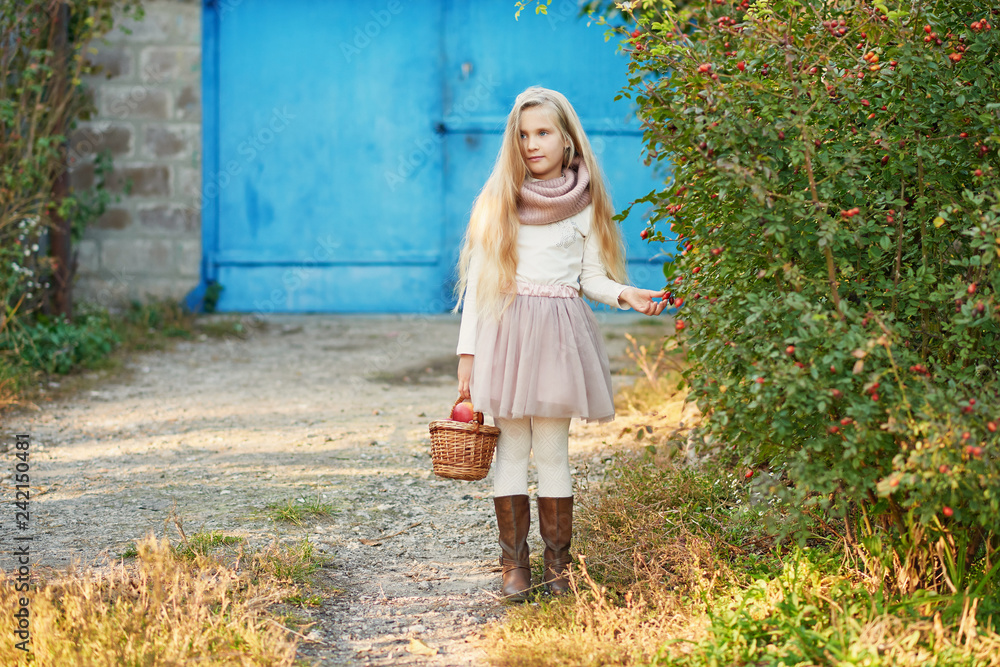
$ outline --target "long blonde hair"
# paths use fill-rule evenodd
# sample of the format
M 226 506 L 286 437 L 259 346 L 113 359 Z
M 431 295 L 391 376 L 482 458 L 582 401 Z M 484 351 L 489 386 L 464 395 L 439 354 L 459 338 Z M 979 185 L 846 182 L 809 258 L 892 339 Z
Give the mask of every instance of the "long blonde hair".
M 609 277 L 621 283 L 626 283 L 625 256 L 621 232 L 612 220 L 613 208 L 599 165 L 577 114 L 565 96 L 558 92 L 540 87 L 531 87 L 519 94 L 508 117 L 501 146 L 492 172 L 474 202 L 459 261 L 459 280 L 456 286 L 456 295 L 460 300 L 457 311 L 468 286 L 469 269 L 474 251 L 478 248 L 482 253 L 483 265 L 479 275 L 476 297 L 479 314 L 491 314 L 497 319 L 512 301 L 516 292 L 517 242 L 519 225 L 518 204 L 522 185 L 529 171 L 520 149 L 520 124 L 522 111 L 529 108 L 544 107 L 552 111 L 562 137 L 569 142 L 562 164 L 564 170 L 578 153 L 589 171 L 593 213 L 591 233 L 596 235 L 602 261 Z

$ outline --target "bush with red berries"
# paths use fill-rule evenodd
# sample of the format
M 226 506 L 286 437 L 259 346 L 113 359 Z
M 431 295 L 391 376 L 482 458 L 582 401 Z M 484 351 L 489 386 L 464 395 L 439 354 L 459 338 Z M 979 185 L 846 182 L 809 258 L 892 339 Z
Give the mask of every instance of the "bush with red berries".
M 949 591 L 1000 558 L 1000 270 L 1000 14 L 982 4 L 945 0 L 917 4 L 897 2 L 695 2 L 672 14 L 635 9 L 638 34 L 628 36 L 632 60 L 628 95 L 639 105 L 649 159 L 672 165 L 673 182 L 642 200 L 654 205 L 647 237 L 679 252 L 665 270 L 673 299 L 682 299 L 683 339 L 689 352 L 691 395 L 708 416 L 705 430 L 749 467 L 770 466 L 786 483 L 773 487 L 796 515 L 830 527 L 883 581 L 905 593 L 920 587 Z

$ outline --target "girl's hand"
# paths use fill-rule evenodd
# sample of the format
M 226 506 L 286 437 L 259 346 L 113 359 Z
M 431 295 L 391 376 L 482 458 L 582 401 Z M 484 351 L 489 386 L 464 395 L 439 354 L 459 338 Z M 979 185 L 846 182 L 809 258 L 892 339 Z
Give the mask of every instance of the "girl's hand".
M 665 297 L 666 291 L 659 292 L 651 290 L 628 287 L 619 295 L 619 302 L 623 302 L 631 307 L 636 311 L 647 315 L 654 316 L 661 314 L 667 304 Z M 654 297 L 661 300 L 657 302 L 653 301 Z
M 470 380 L 472 371 L 474 355 L 462 354 L 458 366 L 459 396 L 464 400 L 468 400 L 471 398 L 470 389 Z

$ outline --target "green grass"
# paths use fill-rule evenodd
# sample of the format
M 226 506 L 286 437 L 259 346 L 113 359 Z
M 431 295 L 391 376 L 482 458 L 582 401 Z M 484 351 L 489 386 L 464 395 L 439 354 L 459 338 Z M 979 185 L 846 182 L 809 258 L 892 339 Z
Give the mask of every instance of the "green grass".
M 755 482 L 746 480 L 736 462 L 710 461 L 699 467 L 681 467 L 666 445 L 620 454 L 608 469 L 606 483 L 579 497 L 573 549 L 585 557 L 574 566 L 576 594 L 564 600 L 539 599 L 509 612 L 505 623 L 491 629 L 489 654 L 493 665 L 576 667 L 607 664 L 693 667 L 814 665 L 831 667 L 878 666 L 996 667 L 1000 662 L 999 616 L 985 597 L 948 600 L 926 596 L 894 597 L 885 596 L 871 577 L 851 564 L 838 543 L 817 529 L 810 549 L 778 537 L 785 513 L 782 507 L 762 502 Z
M 281 543 L 276 541 L 267 549 L 255 557 L 254 569 L 259 572 L 281 581 L 287 581 L 298 584 L 310 584 L 312 575 L 321 567 L 329 564 L 329 559 L 316 552 L 314 546 L 307 538 L 300 541 L 289 543 Z
M 208 532 L 200 531 L 191 536 L 178 550 L 178 555 L 185 558 L 193 558 L 197 556 L 207 556 L 214 549 L 225 546 L 238 545 L 244 542 L 244 538 L 238 536 L 226 535 L 221 531 L 217 530 L 213 530 Z
M 265 509 L 268 517 L 277 522 L 291 523 L 297 525 L 301 525 L 308 519 L 333 515 L 334 508 L 331 503 L 324 502 L 318 497 L 312 498 L 304 496 L 298 498 L 290 499 L 283 502 L 277 502 L 269 503 Z

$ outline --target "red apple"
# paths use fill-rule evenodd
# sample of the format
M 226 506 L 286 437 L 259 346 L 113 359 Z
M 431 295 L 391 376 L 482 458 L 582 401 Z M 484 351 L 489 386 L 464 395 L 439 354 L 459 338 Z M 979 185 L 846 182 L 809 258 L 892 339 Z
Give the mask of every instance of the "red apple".
M 455 421 L 464 422 L 468 423 L 474 421 L 475 417 L 475 411 L 472 403 L 467 400 L 456 405 L 453 409 L 450 418 Z

